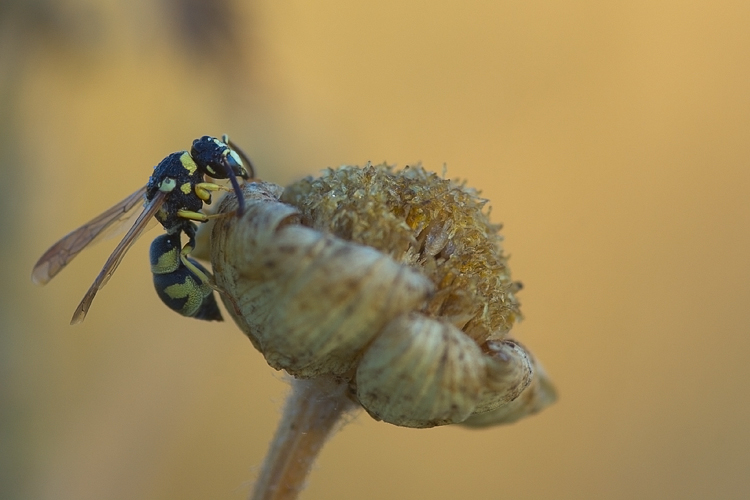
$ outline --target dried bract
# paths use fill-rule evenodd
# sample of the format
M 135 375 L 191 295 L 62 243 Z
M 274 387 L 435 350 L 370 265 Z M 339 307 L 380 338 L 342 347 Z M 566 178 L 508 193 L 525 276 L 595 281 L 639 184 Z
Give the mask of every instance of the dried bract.
M 356 377 L 357 399 L 374 418 L 409 427 L 424 427 L 461 422 L 467 418 L 475 411 L 486 380 L 481 350 L 471 339 L 449 323 L 443 323 L 415 313 L 397 318 L 390 322 L 367 350 L 359 364 Z
M 299 219 L 298 213 L 289 205 L 256 197 L 265 193 L 262 185 L 254 185 L 248 198 L 246 212 L 241 219 L 225 218 L 216 222 L 212 240 L 214 270 L 218 286 L 232 297 L 232 311 L 236 320 L 273 367 L 283 369 L 296 376 L 308 378 L 323 374 L 342 375 L 351 370 L 364 348 L 391 318 L 419 307 L 434 289 L 432 283 L 412 268 L 399 264 L 372 248 L 348 242 L 292 222 Z
M 506 336 L 521 312 L 515 294 L 521 287 L 512 281 L 501 246 L 500 227 L 490 223 L 482 199 L 470 189 L 416 167 L 397 171 L 383 165 L 329 169 L 321 177 L 304 179 L 284 189 L 270 183 L 251 183 L 244 186 L 246 210 L 242 217 L 219 217 L 212 231 L 211 256 L 217 287 L 231 315 L 271 366 L 302 378 L 333 376 L 349 384 L 352 396 L 374 417 L 401 426 L 424 427 L 454 423 L 482 426 L 508 422 L 537 411 L 554 401 L 554 389 L 527 350 Z M 227 214 L 237 207 L 236 199 L 227 196 L 218 211 Z
M 553 403 L 557 397 L 555 389 L 541 365 L 532 359 L 533 371 L 533 377 L 529 385 L 514 399 L 502 405 L 491 411 L 476 414 L 463 421 L 461 425 L 480 428 L 500 424 L 512 423 L 524 417 L 538 412 Z

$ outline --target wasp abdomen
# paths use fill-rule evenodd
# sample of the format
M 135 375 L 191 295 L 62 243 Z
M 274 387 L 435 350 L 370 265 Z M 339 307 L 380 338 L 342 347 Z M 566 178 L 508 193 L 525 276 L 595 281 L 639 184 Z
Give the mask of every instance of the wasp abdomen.
M 165 305 L 182 315 L 199 319 L 221 321 L 222 317 L 213 293 L 213 289 L 208 281 L 209 272 L 195 260 L 181 255 L 181 247 L 180 234 L 162 234 L 152 242 L 150 252 L 151 267 L 155 289 Z

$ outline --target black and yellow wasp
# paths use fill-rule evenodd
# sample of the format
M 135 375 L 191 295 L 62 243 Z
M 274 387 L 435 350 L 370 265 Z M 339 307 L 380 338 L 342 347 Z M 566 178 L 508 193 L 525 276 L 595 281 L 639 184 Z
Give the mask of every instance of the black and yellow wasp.
M 206 176 L 216 179 L 229 179 L 239 201 L 238 215 L 243 213 L 244 203 L 237 177 L 248 179 L 254 176 L 253 167 L 246 155 L 224 135 L 221 140 L 206 135 L 195 140 L 190 151 L 171 153 L 156 166 L 146 185 L 97 217 L 67 235 L 55 244 L 39 259 L 32 271 L 32 280 L 38 284 L 45 284 L 60 272 L 82 250 L 119 226 L 131 220 L 141 205 L 142 211 L 109 258 L 74 313 L 70 324 L 77 324 L 84 320 L 96 293 L 106 284 L 126 253 L 138 238 L 148 227 L 151 220 L 156 219 L 167 232 L 153 240 L 150 250 L 151 268 L 157 293 L 165 304 L 182 315 L 207 320 L 223 320 L 214 296 L 209 272 L 188 255 L 195 249 L 196 222 L 206 222 L 210 217 L 201 212 L 204 203 L 211 204 L 211 191 L 231 189 L 205 180 Z M 183 246 L 181 242 L 182 233 L 186 235 L 188 242 Z

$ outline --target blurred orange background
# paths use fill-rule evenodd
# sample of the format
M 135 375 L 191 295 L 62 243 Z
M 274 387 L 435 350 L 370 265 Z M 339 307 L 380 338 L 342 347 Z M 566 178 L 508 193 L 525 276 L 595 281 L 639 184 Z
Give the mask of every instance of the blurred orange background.
M 750 3 L 745 1 L 523 2 L 380 1 L 375 3 L 166 0 L 160 2 L 35 0 L 0 4 L 0 160 L 4 177 L 0 357 L 0 497 L 12 499 L 169 499 L 246 498 L 276 425 L 287 385 L 231 323 L 207 324 L 177 316 L 156 299 L 147 262 L 148 234 L 134 246 L 82 325 L 68 327 L 70 316 L 116 243 L 101 244 L 86 252 L 44 289 L 33 286 L 28 276 L 35 261 L 54 241 L 142 186 L 156 163 L 201 135 L 227 133 L 250 154 L 262 179 L 283 184 L 331 165 L 387 161 L 401 166 L 420 161 L 426 168 L 468 181 L 493 203 L 492 220 L 502 223 L 514 278 L 525 283 L 520 297 L 526 318 L 513 332 L 542 362 L 559 389 L 560 401 L 540 414 L 510 426 L 478 431 L 455 427 L 416 431 L 375 422 L 363 413 L 331 439 L 314 468 L 303 499 L 634 499 L 749 499 L 750 439 L 748 391 L 750 335 Z

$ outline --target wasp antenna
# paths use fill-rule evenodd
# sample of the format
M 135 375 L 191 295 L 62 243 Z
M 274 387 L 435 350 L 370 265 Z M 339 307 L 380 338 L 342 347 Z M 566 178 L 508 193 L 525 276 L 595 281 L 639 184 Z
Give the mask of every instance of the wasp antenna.
M 236 176 L 231 168 L 227 168 L 228 176 L 238 200 L 239 205 L 237 211 L 237 216 L 242 216 L 244 212 L 245 206 L 243 193 L 241 188 L 237 180 Z

